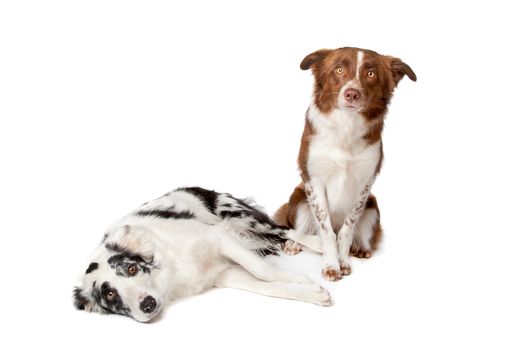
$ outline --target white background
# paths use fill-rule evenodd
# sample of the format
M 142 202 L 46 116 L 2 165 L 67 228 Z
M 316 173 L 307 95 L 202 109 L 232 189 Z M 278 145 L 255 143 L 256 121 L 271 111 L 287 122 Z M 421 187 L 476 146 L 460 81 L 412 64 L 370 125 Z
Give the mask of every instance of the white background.
M 1 272 L 1 348 L 123 348 L 174 349 L 362 348 L 367 349 L 524 348 L 524 180 L 523 161 L 524 142 L 523 83 L 524 79 L 523 12 L 506 0 L 493 3 L 344 1 L 237 3 L 213 2 L 105 1 L 3 1 L 0 5 Z M 144 325 L 123 317 L 94 315 L 74 310 L 71 298 L 72 287 L 87 266 L 87 260 L 108 225 L 138 205 L 181 185 L 197 185 L 242 196 L 252 196 L 271 213 L 285 201 L 299 180 L 295 162 L 312 84 L 311 74 L 298 69 L 302 57 L 316 49 L 355 45 L 400 57 L 418 73 L 418 83 L 402 80 L 393 100 L 384 133 L 385 163 L 373 190 L 380 204 L 385 237 L 381 250 L 369 261 L 353 261 L 353 274 L 338 283 L 322 282 L 319 257 L 305 254 L 275 261 L 321 281 L 332 293 L 335 305 L 325 308 L 233 290 L 216 290 L 170 306 L 159 321 Z

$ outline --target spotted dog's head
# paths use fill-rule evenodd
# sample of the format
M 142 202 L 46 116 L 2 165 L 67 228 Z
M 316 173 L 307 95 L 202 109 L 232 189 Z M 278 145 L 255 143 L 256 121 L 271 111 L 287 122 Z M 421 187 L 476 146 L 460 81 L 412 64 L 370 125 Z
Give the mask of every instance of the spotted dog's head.
M 155 283 L 155 275 L 159 267 L 155 261 L 154 248 L 151 242 L 147 240 L 148 232 L 146 228 L 126 225 L 121 227 L 106 235 L 102 243 L 93 254 L 92 261 L 87 268 L 80 284 L 74 288 L 74 306 L 81 310 L 119 314 L 129 316 L 138 321 L 143 322 L 149 321 L 160 312 L 162 305 L 162 294 L 158 289 Z
M 392 92 L 402 78 L 406 75 L 412 80 L 416 81 L 416 76 L 412 69 L 400 59 L 379 54 L 374 51 L 348 47 L 333 50 L 329 49 L 322 49 L 305 56 L 299 67 L 304 70 L 311 69 L 315 78 L 314 93 L 314 102 L 321 112 L 328 114 L 335 109 L 344 109 L 361 113 L 371 119 L 377 116 L 383 115 L 392 96 Z

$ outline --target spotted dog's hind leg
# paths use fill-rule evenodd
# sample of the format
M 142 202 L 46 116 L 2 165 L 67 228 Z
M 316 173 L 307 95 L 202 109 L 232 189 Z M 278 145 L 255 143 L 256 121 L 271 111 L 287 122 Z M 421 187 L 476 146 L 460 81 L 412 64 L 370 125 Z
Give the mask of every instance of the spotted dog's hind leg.
M 285 243 L 285 245 L 289 242 L 294 243 L 299 246 L 299 251 L 304 249 L 313 251 L 318 253 L 322 253 L 322 242 L 320 236 L 317 234 L 304 234 L 302 231 L 289 229 L 286 233 L 285 236 L 290 239 Z
M 300 283 L 307 284 L 311 284 L 312 282 L 307 276 L 300 274 L 280 269 L 272 265 L 256 254 L 245 247 L 234 238 L 226 234 L 220 236 L 219 245 L 220 254 L 240 265 L 258 279 L 266 281 L 276 281 Z
M 323 306 L 327 306 L 331 304 L 331 298 L 329 293 L 321 286 L 314 282 L 307 284 L 301 284 L 279 281 L 264 281 L 257 278 L 240 266 L 232 266 L 225 271 L 215 282 L 215 286 L 240 289 L 268 296 L 295 300 L 312 303 Z
M 297 254 L 302 250 L 301 245 L 301 244 L 293 240 L 289 239 L 285 241 L 285 242 L 283 245 L 282 250 L 287 254 L 292 256 Z

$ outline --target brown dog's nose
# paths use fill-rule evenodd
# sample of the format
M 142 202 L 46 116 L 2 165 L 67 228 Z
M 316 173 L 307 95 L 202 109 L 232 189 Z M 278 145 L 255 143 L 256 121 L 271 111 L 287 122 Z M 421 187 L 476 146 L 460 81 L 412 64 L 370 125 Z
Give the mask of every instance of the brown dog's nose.
M 344 91 L 344 96 L 347 101 L 351 103 L 354 102 L 358 101 L 361 97 L 361 93 L 357 90 L 352 88 L 349 88 Z

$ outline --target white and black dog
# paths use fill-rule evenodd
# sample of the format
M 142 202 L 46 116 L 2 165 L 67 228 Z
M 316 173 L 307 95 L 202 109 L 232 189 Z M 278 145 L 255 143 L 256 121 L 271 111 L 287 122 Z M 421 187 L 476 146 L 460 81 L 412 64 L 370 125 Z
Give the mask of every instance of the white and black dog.
M 279 269 L 265 261 L 263 257 L 270 254 L 278 254 L 283 243 L 290 237 L 291 230 L 277 225 L 263 212 L 250 203 L 226 194 L 195 187 L 177 189 L 153 201 L 146 203 L 111 226 L 100 245 L 94 253 L 80 284 L 74 290 L 74 305 L 81 310 L 127 315 L 140 322 L 146 322 L 158 315 L 163 306 L 171 301 L 198 294 L 213 287 L 228 287 L 242 289 L 270 296 L 292 299 L 323 305 L 330 305 L 330 295 L 325 289 L 305 276 Z

